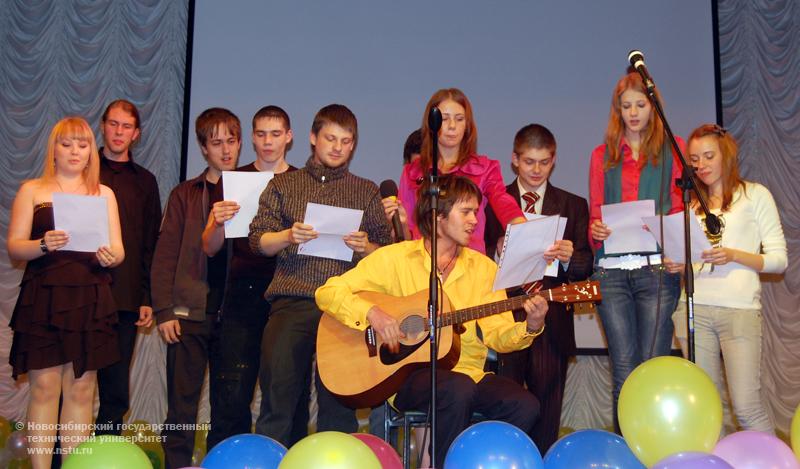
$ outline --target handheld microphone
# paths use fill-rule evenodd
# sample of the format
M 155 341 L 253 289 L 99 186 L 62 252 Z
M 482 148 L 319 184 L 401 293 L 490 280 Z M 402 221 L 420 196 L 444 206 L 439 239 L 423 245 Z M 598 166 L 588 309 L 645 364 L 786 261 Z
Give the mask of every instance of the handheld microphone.
M 392 179 L 382 181 L 379 187 L 381 198 L 393 197 L 396 200 L 398 193 L 398 188 L 396 184 Z M 395 239 L 399 242 L 405 240 L 402 224 L 398 210 L 392 215 L 392 223 L 395 234 Z
M 438 133 L 441 128 L 442 124 L 442 118 L 441 111 L 436 107 L 432 107 L 429 113 L 428 118 L 428 126 L 430 130 L 434 135 L 438 136 Z
M 628 55 L 628 59 L 632 67 L 638 71 L 644 82 L 647 89 L 651 91 L 655 86 L 651 76 L 650 76 L 644 61 L 644 57 L 642 52 L 638 50 L 631 50 Z

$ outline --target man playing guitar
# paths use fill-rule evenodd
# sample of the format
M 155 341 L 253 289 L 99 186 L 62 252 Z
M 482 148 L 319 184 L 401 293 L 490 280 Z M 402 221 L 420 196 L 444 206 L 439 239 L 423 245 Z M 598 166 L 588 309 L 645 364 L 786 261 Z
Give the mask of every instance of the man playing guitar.
M 490 419 L 508 422 L 528 433 L 539 413 L 539 402 L 534 396 L 512 380 L 483 372 L 488 346 L 500 352 L 508 352 L 525 348 L 544 330 L 544 320 L 548 307 L 544 299 L 538 296 L 526 299 L 522 305 L 526 313 L 525 321 L 516 322 L 509 311 L 463 322 L 460 337 L 460 355 L 454 369 L 437 371 L 438 412 L 439 422 L 436 438 L 439 445 L 436 455 L 435 467 L 442 467 L 447 450 L 457 435 L 468 426 L 471 413 L 478 412 Z M 430 269 L 431 210 L 429 197 L 419 197 L 414 215 L 424 239 L 404 242 L 380 248 L 362 260 L 357 266 L 340 276 L 331 277 L 315 294 L 319 308 L 350 328 L 364 331 L 369 325 L 376 332 L 379 343 L 389 352 L 399 353 L 407 337 L 399 321 L 376 304 L 357 294 L 363 292 L 374 292 L 397 297 L 408 296 L 427 289 Z M 466 247 L 476 224 L 481 195 L 480 190 L 467 178 L 456 176 L 440 177 L 440 196 L 437 235 L 438 245 L 437 268 L 444 295 L 449 299 L 454 309 L 468 308 L 505 299 L 505 290 L 493 292 L 492 286 L 497 267 L 489 258 Z M 400 410 L 428 411 L 431 371 L 424 367 L 411 373 L 398 389 L 394 404 Z M 360 372 L 351 369 L 350 377 Z

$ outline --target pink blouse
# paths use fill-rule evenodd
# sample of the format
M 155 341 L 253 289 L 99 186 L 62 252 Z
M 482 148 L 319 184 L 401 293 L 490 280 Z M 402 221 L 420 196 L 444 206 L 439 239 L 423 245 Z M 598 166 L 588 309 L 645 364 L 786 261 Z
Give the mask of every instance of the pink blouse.
M 511 220 L 517 217 L 524 217 L 523 213 L 518 204 L 507 192 L 503 181 L 499 162 L 482 155 L 472 155 L 465 164 L 455 168 L 449 173 L 467 177 L 477 185 L 483 196 L 477 217 L 478 223 L 469 243 L 469 247 L 477 251 L 485 254 L 484 232 L 486 220 L 485 209 L 487 201 L 503 226 L 507 225 Z M 413 216 L 417 198 L 417 191 L 425 175 L 418 160 L 405 166 L 401 176 L 398 195 L 408 215 L 408 224 L 413 238 L 417 239 L 421 237 Z

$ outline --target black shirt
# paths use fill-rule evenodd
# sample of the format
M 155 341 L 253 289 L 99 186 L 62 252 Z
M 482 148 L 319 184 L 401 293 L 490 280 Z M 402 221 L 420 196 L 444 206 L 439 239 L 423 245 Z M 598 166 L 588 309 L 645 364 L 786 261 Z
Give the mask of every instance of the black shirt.
M 230 270 L 229 282 L 242 278 L 257 279 L 264 284 L 264 291 L 274 275 L 275 265 L 275 256 L 264 256 L 259 253 L 254 253 L 249 246 L 249 241 L 247 237 L 233 239 L 233 253 Z M 237 171 L 250 172 L 258 172 L 254 162 L 237 169 Z M 290 165 L 286 172 L 294 171 L 298 168 Z
M 207 269 L 207 281 L 209 289 L 207 300 L 206 313 L 215 313 L 220 310 L 224 293 L 227 269 L 228 246 L 227 243 L 223 243 L 220 249 L 215 255 L 208 258 Z M 207 180 L 205 182 L 209 196 L 209 217 L 212 217 L 211 210 L 215 202 L 223 201 L 222 178 L 216 184 L 212 183 Z
M 153 174 L 143 167 L 133 162 L 133 155 L 129 152 L 129 162 L 115 162 L 103 156 L 103 149 L 101 147 L 100 182 L 112 189 L 117 200 L 125 258 L 121 264 L 112 270 L 113 283 L 112 293 L 119 310 L 138 313 L 139 307 L 151 305 L 150 290 L 150 268 L 159 230 L 162 214 L 158 187 L 156 179 Z

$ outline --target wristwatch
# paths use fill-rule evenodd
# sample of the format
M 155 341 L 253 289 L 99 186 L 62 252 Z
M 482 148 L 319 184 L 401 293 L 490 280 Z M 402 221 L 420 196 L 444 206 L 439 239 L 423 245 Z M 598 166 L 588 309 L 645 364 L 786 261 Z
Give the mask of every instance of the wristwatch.
M 535 336 L 541 335 L 544 331 L 545 327 L 544 323 L 540 328 L 536 330 L 532 330 L 529 326 L 526 325 L 526 330 L 527 334 L 529 334 Z
M 48 253 L 49 251 L 44 238 L 43 237 L 40 241 L 39 247 L 43 253 Z

